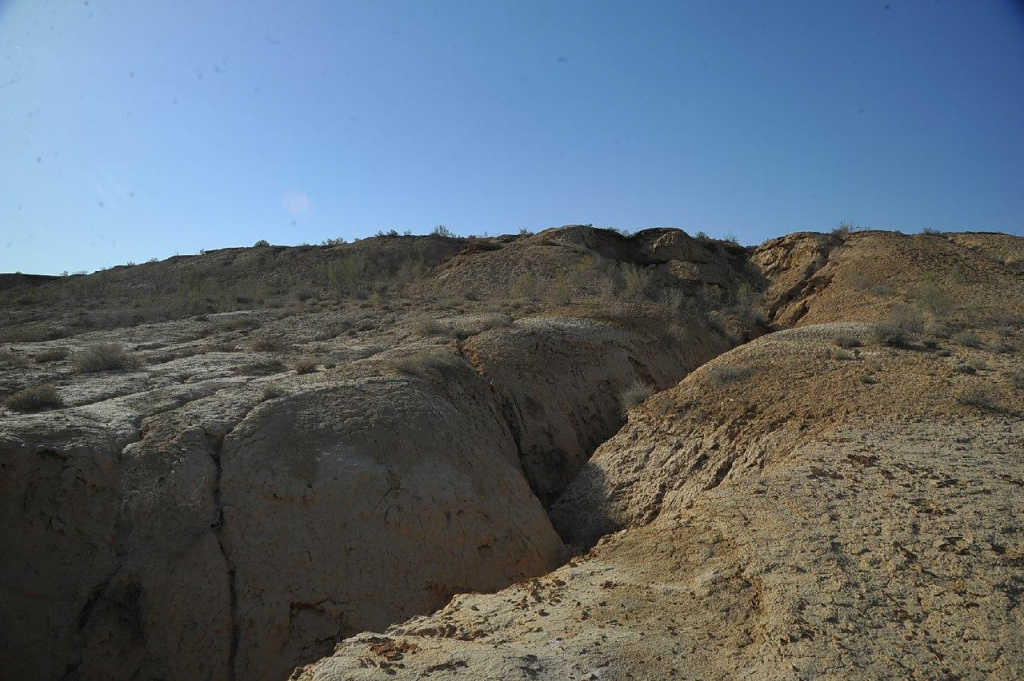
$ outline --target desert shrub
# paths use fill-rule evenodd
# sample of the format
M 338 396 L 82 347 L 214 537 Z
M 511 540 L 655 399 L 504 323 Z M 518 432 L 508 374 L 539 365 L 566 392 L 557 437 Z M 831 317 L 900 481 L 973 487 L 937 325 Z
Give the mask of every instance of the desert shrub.
M 969 374 L 975 374 L 978 370 L 973 366 L 966 363 L 959 363 L 953 366 L 953 370 L 958 373 Z
M 48 384 L 44 384 L 23 389 L 11 394 L 4 400 L 4 404 L 8 409 L 21 412 L 36 412 L 46 409 L 63 407 L 64 403 L 55 387 Z
M 439 335 L 445 332 L 444 326 L 438 321 L 434 319 L 424 319 L 415 323 L 413 327 L 413 332 L 419 336 L 426 336 Z
M 256 338 L 253 342 L 251 347 L 254 351 L 261 352 L 276 352 L 284 350 L 287 345 L 285 341 L 281 337 L 276 335 L 265 334 Z
M 371 278 L 368 273 L 369 263 L 365 256 L 358 254 L 352 254 L 339 261 L 331 264 L 328 270 L 328 282 L 329 290 L 338 297 L 349 295 L 365 297 Z
M 266 401 L 284 396 L 288 393 L 282 386 L 275 384 L 264 386 L 260 396 L 260 401 Z
M 963 331 L 953 335 L 951 340 L 962 346 L 976 348 L 982 347 L 983 343 L 981 339 L 973 332 L 969 331 Z
M 318 297 L 320 292 L 308 286 L 300 286 L 294 293 L 296 299 L 301 302 L 305 302 Z
M 995 410 L 998 405 L 998 401 L 997 396 L 993 390 L 981 384 L 974 384 L 961 389 L 956 395 L 956 400 L 959 404 L 976 408 L 980 410 L 987 411 Z
M 336 238 L 328 238 L 324 240 L 321 244 L 323 246 L 335 246 L 342 245 L 347 243 L 346 239 L 342 237 Z
M 829 357 L 838 360 L 852 360 L 856 357 L 854 353 L 849 350 L 839 347 L 833 347 L 829 349 Z
M 22 368 L 28 365 L 28 360 L 20 354 L 8 351 L 0 352 L 0 367 Z
M 878 380 L 874 376 L 869 374 L 861 375 L 861 382 L 866 385 L 873 385 L 878 383 Z
M 270 243 L 265 239 L 261 239 L 254 243 L 254 247 L 269 247 Z
M 948 357 L 952 356 L 952 352 L 947 349 L 938 349 L 935 354 L 940 357 Z
M 522 273 L 518 278 L 515 285 L 516 292 L 521 296 L 532 300 L 536 298 L 538 289 L 537 277 L 531 272 L 527 271 Z
M 920 333 L 923 328 L 923 320 L 920 312 L 914 308 L 907 306 L 900 306 L 892 309 L 887 320 L 874 325 L 872 329 L 872 336 L 875 342 L 893 347 L 900 347 L 908 345 L 914 335 Z
M 218 327 L 218 331 L 226 331 L 253 330 L 261 326 L 261 322 L 256 318 L 246 315 L 234 317 L 223 322 Z
M 127 352 L 120 344 L 112 343 L 105 343 L 91 346 L 76 355 L 75 360 L 75 368 L 81 373 L 89 373 L 109 371 L 138 369 L 141 365 L 141 361 L 138 357 Z
M 316 360 L 308 358 L 304 358 L 295 362 L 292 367 L 295 372 L 301 375 L 315 372 L 318 365 Z
M 653 277 L 651 272 L 644 268 L 628 263 L 624 263 L 620 269 L 624 296 L 631 299 L 638 299 L 646 297 L 650 290 L 653 283 Z
M 233 373 L 240 375 L 269 375 L 282 372 L 286 370 L 285 364 L 280 359 L 264 359 L 248 363 L 234 368 Z
M 67 358 L 69 354 L 68 348 L 63 347 L 56 347 L 47 349 L 38 354 L 34 358 L 35 363 L 46 363 L 63 360 Z
M 721 367 L 715 367 L 708 372 L 708 377 L 711 382 L 716 385 L 722 385 L 745 380 L 752 374 L 752 370 L 748 367 L 742 366 L 725 366 Z
M 438 376 L 444 379 L 452 378 L 467 369 L 468 365 L 457 356 L 447 352 L 430 351 L 404 357 L 391 362 L 392 367 L 400 373 L 421 378 L 428 378 L 432 376 Z
M 457 235 L 450 230 L 444 225 L 439 224 L 435 226 L 433 230 L 431 231 L 431 235 L 443 237 L 448 238 L 456 238 Z
M 1018 390 L 1024 390 L 1024 371 L 1016 370 L 1007 373 L 1006 378 L 1009 384 L 1014 388 Z
M 639 379 L 636 379 L 622 391 L 619 397 L 619 402 L 623 410 L 626 411 L 642 403 L 655 392 L 652 386 Z
M 935 282 L 930 280 L 920 286 L 915 292 L 915 296 L 925 308 L 927 310 L 937 317 L 942 317 L 951 312 L 954 306 L 953 297 Z
M 833 338 L 833 343 L 840 348 L 849 349 L 862 346 L 861 340 L 854 336 L 842 334 Z
M 831 235 L 840 239 L 844 239 L 850 235 L 854 231 L 852 227 L 848 223 L 844 222 L 837 227 L 831 230 Z

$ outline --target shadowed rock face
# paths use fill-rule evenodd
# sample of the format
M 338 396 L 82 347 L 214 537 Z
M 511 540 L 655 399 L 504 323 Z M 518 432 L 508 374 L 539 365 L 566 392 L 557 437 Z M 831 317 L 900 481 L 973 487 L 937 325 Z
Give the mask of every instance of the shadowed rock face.
M 432 611 L 460 592 L 489 592 L 557 568 L 566 553 L 545 512 L 598 446 L 624 423 L 623 391 L 636 382 L 661 390 L 731 345 L 701 314 L 651 300 L 669 284 L 653 276 L 645 293 L 604 300 L 581 291 L 556 302 L 540 296 L 496 304 L 498 290 L 456 300 L 431 292 L 457 285 L 434 272 L 400 295 L 395 290 L 372 300 L 312 298 L 307 304 L 281 310 L 217 314 L 5 345 L 0 387 L 6 394 L 39 383 L 55 383 L 65 407 L 35 414 L 4 410 L 0 422 L 2 545 L 8 549 L 0 573 L 0 662 L 12 678 L 284 679 L 294 667 L 330 654 L 339 639 Z M 286 262 L 320 271 L 316 251 L 263 249 L 225 251 L 125 270 L 98 288 L 119 300 L 137 286 L 144 290 L 172 270 L 245 273 L 262 263 Z M 119 343 L 140 362 L 118 371 L 76 374 L 75 363 L 98 343 Z M 530 243 L 498 243 L 460 256 L 466 275 L 498 256 L 511 263 L 528 257 Z M 545 246 L 565 268 L 586 256 L 591 274 L 617 276 L 616 264 L 578 246 Z M 408 258 L 416 243 L 403 240 L 342 249 L 345 256 Z M 26 305 L 12 313 L 14 334 L 41 323 Z M 423 263 L 452 247 L 452 240 L 428 239 Z M 48 338 L 61 322 L 59 289 L 31 293 L 57 302 Z M 51 286 L 92 287 L 90 277 L 77 277 Z M 312 373 L 289 367 L 312 356 Z M 54 348 L 67 354 L 43 359 Z

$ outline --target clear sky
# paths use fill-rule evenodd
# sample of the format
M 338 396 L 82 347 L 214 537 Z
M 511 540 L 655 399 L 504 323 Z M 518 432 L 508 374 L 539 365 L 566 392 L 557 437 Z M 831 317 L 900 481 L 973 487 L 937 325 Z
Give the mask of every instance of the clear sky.
M 841 223 L 893 229 L 993 230 L 1024 234 L 1024 11 L 1018 3 L 977 0 L 626 2 L 545 0 L 275 1 L 0 0 L 0 271 L 59 273 L 256 242 L 295 244 L 393 229 L 423 233 L 440 223 L 460 234 L 493 234 L 573 223 L 623 227 L 675 226 L 752 243 L 795 230 L 827 230 Z

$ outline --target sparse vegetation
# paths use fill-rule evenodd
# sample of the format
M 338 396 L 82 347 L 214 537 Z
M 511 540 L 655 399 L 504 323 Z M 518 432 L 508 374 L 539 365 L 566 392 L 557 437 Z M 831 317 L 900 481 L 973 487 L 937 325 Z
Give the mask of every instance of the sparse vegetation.
M 440 224 L 435 226 L 433 230 L 431 231 L 431 235 L 443 237 L 448 238 L 457 238 L 457 235 L 450 230 L 443 224 Z
M 839 347 L 831 347 L 829 350 L 829 357 L 838 360 L 852 360 L 856 358 L 855 354 L 849 350 Z
M 0 367 L 19 368 L 25 368 L 28 364 L 28 360 L 23 355 L 9 351 L 0 352 Z
M 270 375 L 283 372 L 286 368 L 285 363 L 278 359 L 263 359 L 241 365 L 233 369 L 233 373 L 240 375 Z
M 640 379 L 636 379 L 627 387 L 622 392 L 619 397 L 619 402 L 622 407 L 623 411 L 627 411 L 643 402 L 655 393 L 654 388 Z
M 44 350 L 38 354 L 33 358 L 36 363 L 47 363 L 64 360 L 68 357 L 69 353 L 68 349 L 64 347 L 57 347 Z
M 304 358 L 295 362 L 292 367 L 296 374 L 302 375 L 312 373 L 317 370 L 318 363 L 316 360 L 309 358 Z
M 845 349 L 850 349 L 862 346 L 861 340 L 855 336 L 842 334 L 837 336 L 836 336 L 833 342 L 837 347 Z
M 920 303 L 933 315 L 937 318 L 942 318 L 949 314 L 952 310 L 954 305 L 952 298 L 946 290 L 941 287 L 933 280 L 928 280 L 915 291 L 915 296 Z
M 421 378 L 428 378 L 433 375 L 443 378 L 451 377 L 467 368 L 467 363 L 453 353 L 438 351 L 427 351 L 397 359 L 391 362 L 392 367 L 400 373 Z
M 281 386 L 276 384 L 272 384 L 264 387 L 261 393 L 260 400 L 262 402 L 281 397 L 287 394 L 287 391 Z
M 269 247 L 270 243 L 265 239 L 261 239 L 256 242 L 255 242 L 253 247 Z
M 990 388 L 979 383 L 976 383 L 961 389 L 956 395 L 956 400 L 959 404 L 972 407 L 984 411 L 995 411 L 998 405 L 998 400 L 994 391 Z
M 893 347 L 903 347 L 909 345 L 913 337 L 923 331 L 923 319 L 920 312 L 914 308 L 907 306 L 899 306 L 892 309 L 886 321 L 876 324 L 872 329 L 872 336 L 875 342 Z
M 280 335 L 265 334 L 256 338 L 253 342 L 251 347 L 254 351 L 261 352 L 278 352 L 284 350 L 287 346 L 286 342 Z
M 750 377 L 752 371 L 749 367 L 743 366 L 724 366 L 711 369 L 708 373 L 708 377 L 711 382 L 716 385 L 724 385 L 730 383 L 742 381 Z
M 75 356 L 75 367 L 78 372 L 85 373 L 138 369 L 142 363 L 140 358 L 127 352 L 121 344 L 111 343 L 104 343 L 91 346 Z
M 413 330 L 414 334 L 421 336 L 428 336 L 439 335 L 445 333 L 445 329 L 443 325 L 435 319 L 429 318 L 421 320 L 414 325 Z
M 22 389 L 5 398 L 4 405 L 12 411 L 25 412 L 36 412 L 44 410 L 63 407 L 64 403 L 59 393 L 53 385 L 45 384 Z
M 968 330 L 956 333 L 952 336 L 952 340 L 956 343 L 964 347 L 979 348 L 983 347 L 983 342 L 977 334 Z

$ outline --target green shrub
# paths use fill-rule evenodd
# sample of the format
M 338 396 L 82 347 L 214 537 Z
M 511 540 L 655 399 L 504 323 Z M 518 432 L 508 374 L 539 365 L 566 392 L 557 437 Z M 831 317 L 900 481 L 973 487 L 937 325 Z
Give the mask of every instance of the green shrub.
M 78 372 L 85 373 L 138 369 L 142 363 L 140 358 L 127 352 L 120 344 L 112 343 L 105 343 L 90 346 L 75 357 L 75 366 Z
M 46 409 L 63 407 L 64 403 L 58 392 L 54 386 L 47 384 L 26 388 L 10 395 L 4 400 L 4 404 L 8 409 L 21 412 L 36 412 Z

